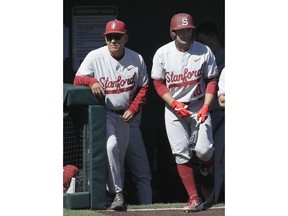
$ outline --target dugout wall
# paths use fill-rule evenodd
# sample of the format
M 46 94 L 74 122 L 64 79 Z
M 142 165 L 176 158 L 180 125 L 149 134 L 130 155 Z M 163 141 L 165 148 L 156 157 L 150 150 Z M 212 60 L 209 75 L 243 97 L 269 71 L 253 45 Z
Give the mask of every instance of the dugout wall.
M 107 159 L 106 148 L 106 112 L 103 105 L 104 101 L 101 100 L 93 95 L 88 87 L 84 86 L 78 86 L 71 84 L 64 83 L 63 109 L 64 113 L 63 118 L 64 127 L 63 146 L 63 166 L 70 164 L 77 166 L 79 170 L 78 174 L 75 177 L 75 193 L 63 193 L 63 202 L 64 208 L 73 209 L 105 209 L 106 197 L 106 163 Z

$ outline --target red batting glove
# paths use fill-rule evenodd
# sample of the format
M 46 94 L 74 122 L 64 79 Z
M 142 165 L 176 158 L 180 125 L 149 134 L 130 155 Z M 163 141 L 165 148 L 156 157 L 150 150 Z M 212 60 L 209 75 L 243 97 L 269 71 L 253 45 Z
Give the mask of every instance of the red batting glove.
M 202 105 L 204 106 L 198 111 L 197 118 L 198 121 L 200 117 L 202 118 L 201 121 L 202 124 L 207 118 L 209 110 L 209 106 L 206 104 Z
M 191 116 L 191 114 L 187 109 L 188 106 L 181 102 L 179 102 L 175 100 L 170 104 L 170 107 L 176 112 L 178 116 L 182 118 L 186 117 Z

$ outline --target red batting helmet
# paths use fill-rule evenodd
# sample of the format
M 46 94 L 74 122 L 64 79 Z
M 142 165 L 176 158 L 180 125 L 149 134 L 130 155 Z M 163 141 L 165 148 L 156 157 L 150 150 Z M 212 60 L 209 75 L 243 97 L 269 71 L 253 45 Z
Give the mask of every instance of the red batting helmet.
M 195 25 L 194 24 L 192 16 L 188 14 L 184 13 L 179 13 L 175 15 L 174 15 L 171 20 L 170 25 L 170 34 L 173 40 L 175 39 L 175 33 L 173 31 L 181 29 L 188 28 L 196 29 Z
M 127 29 L 125 23 L 119 20 L 115 19 L 116 20 L 111 21 L 106 24 L 106 27 L 104 35 L 112 33 L 122 34 L 126 34 L 127 33 Z

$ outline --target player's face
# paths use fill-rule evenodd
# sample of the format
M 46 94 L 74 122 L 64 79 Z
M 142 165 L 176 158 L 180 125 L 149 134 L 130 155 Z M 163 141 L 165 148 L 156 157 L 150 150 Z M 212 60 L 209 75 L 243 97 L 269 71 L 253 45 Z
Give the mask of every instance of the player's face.
M 123 48 L 126 42 L 127 42 L 126 37 L 127 39 L 127 35 L 119 34 L 107 34 L 105 38 L 106 41 L 106 45 L 107 44 L 109 48 L 114 49 L 116 49 Z
M 105 37 L 106 43 L 110 52 L 112 55 L 113 56 L 117 56 L 115 57 L 122 55 L 124 50 L 124 47 L 127 41 L 127 35 L 119 34 L 107 34 Z
M 121 34 L 107 34 L 106 37 L 107 41 L 111 42 L 111 41 L 115 40 L 113 41 L 117 41 L 121 40 L 121 38 L 125 35 Z
M 192 41 L 192 37 L 193 29 L 189 28 L 185 28 L 185 29 L 176 30 L 175 32 L 177 36 L 176 38 L 176 42 L 180 44 L 190 44 Z

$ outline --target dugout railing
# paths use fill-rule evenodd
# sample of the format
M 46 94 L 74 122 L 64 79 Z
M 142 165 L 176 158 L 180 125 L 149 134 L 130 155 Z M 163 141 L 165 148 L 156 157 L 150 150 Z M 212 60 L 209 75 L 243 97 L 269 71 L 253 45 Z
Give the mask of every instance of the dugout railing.
M 106 114 L 103 101 L 92 94 L 90 88 L 83 86 L 78 86 L 71 84 L 64 83 L 63 110 L 63 166 L 70 164 L 77 166 L 79 171 L 75 176 L 75 189 L 74 193 L 63 193 L 63 207 L 70 209 L 105 209 L 106 199 L 106 165 L 107 161 L 106 144 Z

